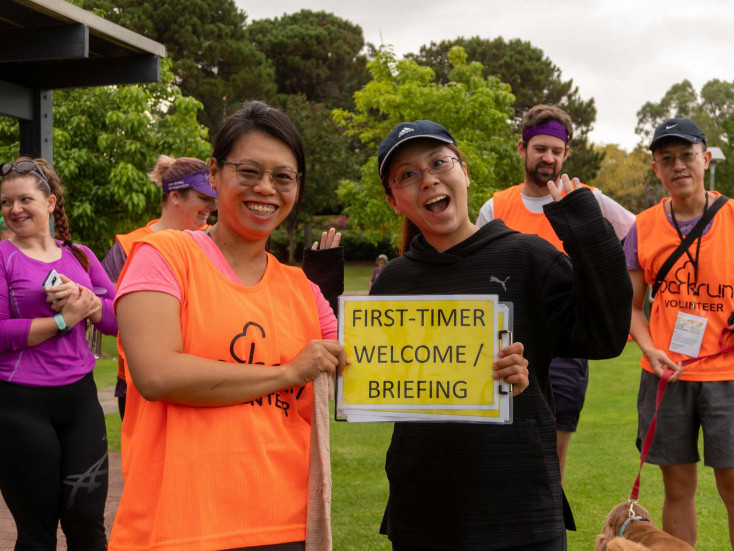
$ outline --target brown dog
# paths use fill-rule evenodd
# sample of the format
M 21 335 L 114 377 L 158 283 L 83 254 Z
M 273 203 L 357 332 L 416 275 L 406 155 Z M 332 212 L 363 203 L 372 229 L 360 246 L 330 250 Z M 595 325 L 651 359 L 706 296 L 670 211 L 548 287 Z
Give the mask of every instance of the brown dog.
M 647 520 L 632 520 L 625 529 L 622 538 L 620 532 L 624 524 L 630 517 L 630 502 L 623 502 L 613 508 L 605 521 L 601 534 L 597 536 L 595 551 L 696 551 L 689 544 L 659 529 L 653 524 L 649 512 L 638 504 L 633 505 L 634 517 L 642 517 Z

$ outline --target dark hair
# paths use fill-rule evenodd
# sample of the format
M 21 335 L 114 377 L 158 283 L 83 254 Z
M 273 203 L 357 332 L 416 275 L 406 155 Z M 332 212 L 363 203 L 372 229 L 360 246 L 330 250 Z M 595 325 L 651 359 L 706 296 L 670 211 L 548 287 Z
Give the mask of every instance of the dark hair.
M 224 120 L 215 137 L 212 156 L 220 167 L 233 148 L 237 140 L 249 133 L 255 131 L 261 131 L 282 142 L 291 150 L 297 160 L 297 170 L 301 175 L 299 180 L 297 197 L 291 212 L 291 228 L 295 223 L 302 198 L 306 177 L 306 165 L 302 138 L 297 128 L 288 116 L 282 111 L 259 101 L 249 101 L 243 103 L 242 107 Z
M 526 111 L 523 115 L 520 129 L 521 133 L 527 129 L 532 128 L 550 120 L 557 121 L 563 125 L 568 135 L 569 143 L 573 137 L 573 124 L 570 115 L 558 107 L 549 105 L 540 104 L 533 107 Z
M 83 267 L 85 271 L 89 271 L 90 262 L 84 250 L 76 246 L 72 242 L 64 206 L 65 202 L 59 178 L 57 174 L 44 158 L 34 158 L 23 156 L 15 160 L 13 164 L 23 161 L 34 161 L 45 176 L 45 183 L 38 175 L 31 172 L 19 173 L 14 170 L 3 176 L 2 182 L 8 181 L 28 176 L 36 178 L 38 190 L 42 192 L 45 198 L 53 194 L 56 198 L 56 204 L 53 212 L 56 236 L 68 247 Z
M 162 186 L 163 182 L 169 182 L 183 177 L 189 174 L 203 170 L 208 170 L 208 165 L 199 159 L 187 157 L 176 158 L 164 155 L 160 155 L 153 170 L 147 175 L 149 179 L 157 185 Z M 161 207 L 163 208 L 168 200 L 170 193 L 163 191 L 161 198 Z M 193 188 L 186 188 L 177 191 L 181 196 L 185 196 L 189 194 Z
M 418 227 L 406 217 L 402 221 L 399 249 L 399 254 L 403 254 L 409 250 L 412 239 L 417 235 L 421 233 Z M 390 183 L 389 176 L 391 163 L 395 156 L 399 148 L 390 156 L 383 170 L 381 181 L 385 192 L 387 196 L 392 196 L 392 191 L 390 187 Z M 462 164 L 466 166 L 466 158 L 462 151 L 454 144 L 441 142 L 430 138 L 425 138 L 427 141 L 434 141 L 449 148 L 459 159 Z M 420 140 L 424 138 L 418 138 L 414 141 Z

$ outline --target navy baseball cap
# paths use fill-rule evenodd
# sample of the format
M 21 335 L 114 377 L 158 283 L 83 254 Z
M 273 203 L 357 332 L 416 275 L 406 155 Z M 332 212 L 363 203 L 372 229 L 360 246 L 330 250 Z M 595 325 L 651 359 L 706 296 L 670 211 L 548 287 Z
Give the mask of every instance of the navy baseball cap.
M 658 147 L 661 141 L 670 138 L 678 138 L 694 144 L 702 142 L 706 144 L 706 137 L 702 130 L 691 120 L 684 118 L 673 118 L 667 120 L 658 126 L 655 130 L 652 142 L 648 149 L 652 151 Z
M 429 120 L 420 120 L 412 122 L 403 122 L 396 126 L 381 143 L 378 150 L 378 165 L 379 175 L 382 177 L 384 169 L 390 156 L 395 152 L 400 145 L 409 140 L 417 138 L 429 138 L 456 145 L 456 142 L 449 132 L 441 125 Z

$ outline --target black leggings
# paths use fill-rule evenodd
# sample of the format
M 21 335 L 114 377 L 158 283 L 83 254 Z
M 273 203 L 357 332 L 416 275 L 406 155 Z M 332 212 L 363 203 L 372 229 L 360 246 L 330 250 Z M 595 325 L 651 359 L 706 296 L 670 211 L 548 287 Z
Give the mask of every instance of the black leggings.
M 91 373 L 74 384 L 56 387 L 30 387 L 0 381 L 0 491 L 17 525 L 18 535 L 15 550 L 55 551 L 57 527 L 59 522 L 66 537 L 69 550 L 97 551 L 106 549 L 104 510 L 108 486 L 108 462 L 105 420 L 97 395 L 95 384 Z

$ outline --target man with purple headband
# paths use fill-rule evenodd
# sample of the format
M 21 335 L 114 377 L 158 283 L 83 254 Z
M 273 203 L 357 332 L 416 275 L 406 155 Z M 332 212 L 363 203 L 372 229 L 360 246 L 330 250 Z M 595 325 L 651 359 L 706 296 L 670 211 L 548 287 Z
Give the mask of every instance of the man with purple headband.
M 506 225 L 518 231 L 539 235 L 563 251 L 562 242 L 555 233 L 544 213 L 543 206 L 554 202 L 547 185 L 549 181 L 555 182 L 559 190 L 564 191 L 560 179 L 562 167 L 570 152 L 569 143 L 573 135 L 573 128 L 570 116 L 560 108 L 547 105 L 538 105 L 525 112 L 522 119 L 522 138 L 518 143 L 518 152 L 524 161 L 524 182 L 496 193 L 481 208 L 477 221 L 479 227 L 496 218 L 502 219 Z M 572 432 L 576 431 L 588 384 L 588 360 L 575 358 L 553 358 L 550 367 L 550 378 L 555 402 L 557 437 L 557 446 L 563 482 L 566 455 Z M 620 241 L 624 238 L 635 219 L 634 215 L 597 189 L 592 189 L 604 216 L 612 225 Z

